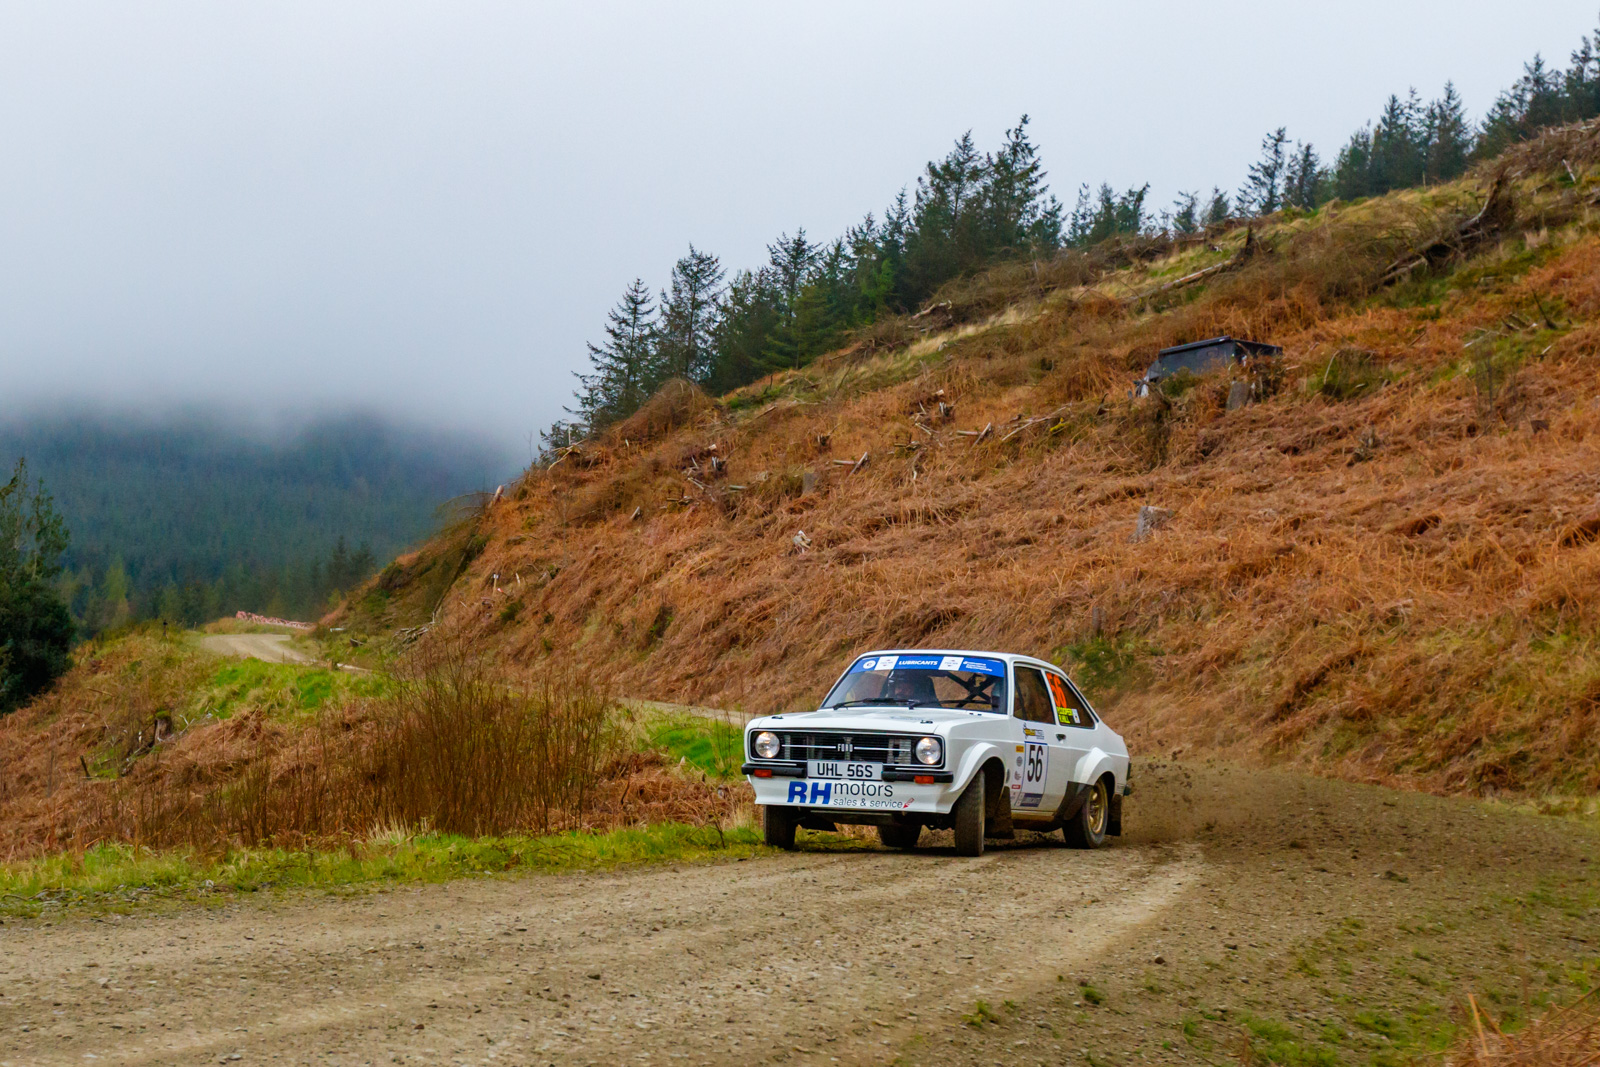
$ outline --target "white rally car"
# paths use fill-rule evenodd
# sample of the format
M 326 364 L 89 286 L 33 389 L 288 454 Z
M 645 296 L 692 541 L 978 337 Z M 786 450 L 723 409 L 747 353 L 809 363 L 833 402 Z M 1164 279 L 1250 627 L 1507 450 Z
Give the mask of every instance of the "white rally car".
M 924 826 L 953 829 L 958 854 L 981 856 L 986 837 L 1010 838 L 1016 827 L 1039 831 L 1062 830 L 1068 844 L 1093 849 L 1121 831 L 1121 800 L 1128 792 L 1129 757 L 1123 738 L 1102 722 L 1065 673 L 1048 662 L 1014 654 L 936 650 L 898 650 L 866 653 L 855 660 L 814 712 L 757 717 L 746 726 L 743 770 L 763 808 L 766 843 L 791 850 L 797 827 L 831 830 L 839 823 L 875 825 L 886 847 L 914 848 Z

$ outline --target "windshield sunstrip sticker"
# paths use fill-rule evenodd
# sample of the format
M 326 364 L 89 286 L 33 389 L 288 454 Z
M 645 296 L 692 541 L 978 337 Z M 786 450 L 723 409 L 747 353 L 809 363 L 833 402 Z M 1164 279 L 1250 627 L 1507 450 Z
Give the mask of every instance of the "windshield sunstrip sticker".
M 871 671 L 889 671 L 897 668 L 911 670 L 957 671 L 983 674 L 1003 678 L 1005 674 L 1004 664 L 1000 660 L 984 658 L 934 655 L 897 655 L 887 656 L 867 657 L 857 661 L 851 669 L 850 674 Z

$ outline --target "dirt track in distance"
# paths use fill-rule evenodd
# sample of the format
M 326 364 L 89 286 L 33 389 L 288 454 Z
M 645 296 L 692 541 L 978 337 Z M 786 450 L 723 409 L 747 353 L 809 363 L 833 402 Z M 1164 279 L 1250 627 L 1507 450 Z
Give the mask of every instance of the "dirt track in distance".
M 291 645 L 292 637 L 284 634 L 258 633 L 214 634 L 200 637 L 197 642 L 201 647 L 219 654 L 243 658 L 254 658 L 272 662 L 305 664 L 313 662 L 310 656 Z
M 601 873 L 485 879 L 346 896 L 303 894 L 174 911 L 5 922 L 0 939 L 0 1063 L 414 1062 L 419 1063 L 1063 1063 L 1191 1062 L 1227 1060 L 1250 1019 L 1271 1019 L 1299 1040 L 1326 1041 L 1342 1062 L 1363 1062 L 1403 1035 L 1372 1032 L 1351 1021 L 1362 1010 L 1422 1025 L 1456 994 L 1545 986 L 1558 965 L 1599 964 L 1592 830 L 1550 818 L 1495 815 L 1480 805 L 1273 773 L 1145 764 L 1136 769 L 1127 840 L 1089 854 L 1035 838 L 996 848 L 977 861 L 956 858 L 938 837 L 914 855 L 820 847 L 755 860 Z M 1574 896 L 1546 904 L 1557 884 Z

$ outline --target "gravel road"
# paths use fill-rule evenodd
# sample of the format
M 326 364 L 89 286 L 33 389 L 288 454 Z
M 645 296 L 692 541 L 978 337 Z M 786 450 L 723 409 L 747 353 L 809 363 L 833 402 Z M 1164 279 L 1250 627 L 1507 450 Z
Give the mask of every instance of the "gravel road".
M 813 839 L 805 851 L 753 859 L 599 872 L 479 879 L 377 892 L 268 894 L 216 904 L 6 921 L 0 927 L 0 1064 L 173 1063 L 850 1064 L 1087 1062 L 1232 1062 L 1240 1010 L 1359 1041 L 1388 1041 L 1340 1020 L 1370 1007 L 1415 1014 L 1419 995 L 1447 1005 L 1465 981 L 1514 983 L 1518 956 L 1497 943 L 1508 921 L 1496 900 L 1516 905 L 1518 951 L 1554 961 L 1582 950 L 1598 916 L 1569 897 L 1548 915 L 1515 897 L 1544 876 L 1587 877 L 1597 835 L 1560 819 L 1490 818 L 1480 806 L 1296 776 L 1156 765 L 1136 771 L 1128 839 L 1093 853 L 1036 838 L 1000 846 L 975 861 L 954 856 L 945 838 L 914 854 L 844 850 Z
M 240 634 L 217 634 L 201 636 L 198 640 L 200 646 L 215 653 L 243 658 L 255 658 L 270 662 L 293 663 L 312 663 L 312 658 L 290 644 L 292 637 L 284 634 L 258 633 Z
M 976 862 L 940 854 L 816 853 L 670 870 L 466 882 L 278 907 L 242 907 L 57 927 L 3 928 L 4 1056 L 16 1062 L 214 1062 L 235 1053 L 250 1061 L 302 1058 L 314 1052 L 331 1063 L 418 1056 L 431 1063 L 500 1051 L 514 1062 L 609 1062 L 648 1054 L 667 1061 L 718 1062 L 832 1044 L 856 1023 L 870 1023 L 874 1043 L 906 1038 L 920 1019 L 941 1019 L 985 997 L 994 1003 L 1091 959 L 1128 930 L 1168 911 L 1202 865 L 1192 856 L 1128 849 L 1079 854 L 1048 846 L 993 852 Z

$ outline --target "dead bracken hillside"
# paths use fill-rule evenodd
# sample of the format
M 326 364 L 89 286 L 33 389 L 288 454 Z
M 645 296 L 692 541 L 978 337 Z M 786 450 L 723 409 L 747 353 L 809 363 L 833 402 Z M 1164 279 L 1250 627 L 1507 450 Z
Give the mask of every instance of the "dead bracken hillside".
M 1338 775 L 1447 791 L 1600 789 L 1600 133 L 1579 126 L 1551 134 L 1464 183 L 1270 219 L 1186 244 L 1143 243 L 998 271 L 946 292 L 925 314 L 880 328 L 845 351 L 717 401 L 671 387 L 604 439 L 579 446 L 413 557 L 398 560 L 344 612 L 343 623 L 375 632 L 434 621 L 523 664 L 563 651 L 607 669 L 620 689 L 641 697 L 776 710 L 814 701 L 851 653 L 882 646 L 995 647 L 1065 661 L 1138 750 L 1286 761 Z M 1260 401 L 1227 411 L 1228 374 L 1174 382 L 1167 395 L 1133 400 L 1128 387 L 1161 347 L 1225 333 L 1284 345 L 1282 370 L 1253 380 Z M 1164 509 L 1148 538 L 1132 539 L 1140 507 Z

